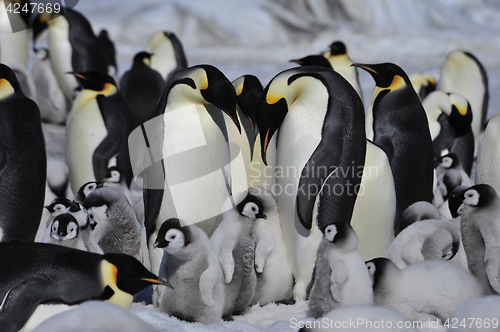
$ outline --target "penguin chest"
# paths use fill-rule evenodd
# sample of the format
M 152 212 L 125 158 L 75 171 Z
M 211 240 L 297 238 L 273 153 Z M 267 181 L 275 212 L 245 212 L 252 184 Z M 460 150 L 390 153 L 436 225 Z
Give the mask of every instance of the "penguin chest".
M 73 109 L 68 117 L 66 137 L 66 155 L 73 192 L 75 192 L 86 182 L 95 180 L 92 158 L 95 150 L 107 135 L 107 130 L 98 105 L 96 100 L 92 99 L 85 104 L 80 108 Z

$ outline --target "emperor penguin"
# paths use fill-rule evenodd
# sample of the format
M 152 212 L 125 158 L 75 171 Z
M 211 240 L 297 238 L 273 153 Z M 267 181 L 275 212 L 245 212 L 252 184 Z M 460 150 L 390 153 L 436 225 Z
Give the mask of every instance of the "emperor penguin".
M 465 136 L 471 131 L 472 113 L 470 105 L 467 100 L 458 94 L 450 93 L 445 93 L 441 91 L 433 91 L 422 103 L 426 113 L 433 146 L 433 154 L 435 159 L 437 159 L 448 151 L 449 152 L 453 146 L 457 138 Z M 470 151 L 470 156 L 463 161 L 467 164 L 473 157 L 473 151 Z
M 156 296 L 155 306 L 162 312 L 190 322 L 199 322 L 205 324 L 213 324 L 221 321 L 224 307 L 224 294 L 223 273 L 216 253 L 205 232 L 195 225 L 189 225 L 182 227 L 178 219 L 173 218 L 166 221 L 161 226 L 154 246 L 164 250 L 164 253 L 159 274 L 160 278 L 168 280 L 172 288 L 160 287 Z
M 408 265 L 426 260 L 439 259 L 450 261 L 456 256 L 462 246 L 460 234 L 459 230 L 448 221 L 437 219 L 426 219 L 417 221 L 401 231 L 391 244 L 386 253 L 385 257 L 390 259 L 397 267 L 401 269 Z M 464 252 L 461 257 L 462 261 L 455 260 L 459 266 L 467 269 Z
M 29 68 L 30 62 L 30 44 L 29 17 L 26 16 L 27 12 L 31 13 L 31 9 L 27 11 L 15 10 L 15 4 L 13 0 L 2 4 L 0 11 L 0 41 L 1 49 L 0 62 L 9 66 L 15 64 L 20 65 L 25 68 Z M 10 11 L 7 11 L 9 3 L 11 6 Z
M 126 102 L 119 92 L 112 77 L 104 73 L 96 71 L 81 73 L 73 73 L 80 83 L 82 90 L 74 102 L 66 123 L 66 161 L 68 165 L 71 188 L 75 193 L 84 184 L 90 181 L 104 181 L 106 170 L 111 166 L 119 166 L 127 184 L 129 186 L 133 178 L 127 140 L 128 136 L 131 131 L 131 124 L 130 113 Z
M 136 217 L 135 212 L 130 204 L 124 194 L 117 189 L 109 187 L 104 187 L 94 191 L 86 197 L 83 205 L 87 210 L 92 223 L 96 224 L 92 232 L 92 235 L 104 253 L 122 253 L 130 255 L 141 260 L 141 227 Z
M 66 120 L 70 107 L 69 101 L 61 89 L 58 82 L 52 67 L 49 56 L 49 50 L 45 48 L 39 48 L 35 50 L 35 58 L 32 67 L 31 72 L 37 93 L 36 101 L 40 109 L 41 116 L 41 120 L 45 122 L 59 124 L 64 124 Z
M 78 225 L 79 231 L 79 236 L 80 236 L 86 251 L 102 254 L 104 253 L 102 249 L 94 238 L 92 232 L 95 228 L 97 224 L 94 219 L 89 218 L 88 210 L 81 204 L 77 202 L 73 201 L 69 207 L 65 210 L 65 214 L 69 214 L 75 219 Z
M 462 326 L 454 330 L 457 331 L 477 331 L 477 332 L 490 330 L 496 326 L 498 327 L 497 322 L 500 321 L 500 296 L 493 295 L 491 296 L 486 296 L 479 298 L 468 299 L 461 304 L 456 310 L 453 315 L 452 322 L 459 322 L 472 321 L 472 319 L 478 322 L 484 322 L 487 324 L 477 324 L 477 326 L 472 325 L 469 330 L 469 326 Z M 490 323 L 496 324 L 494 326 Z
M 10 267 L 0 271 L 0 291 L 2 319 L 0 321 L 0 330 L 7 332 L 14 332 L 20 330 L 39 304 L 48 302 L 72 305 L 91 300 L 99 300 L 116 304 L 128 310 L 132 302 L 132 296 L 151 284 L 165 284 L 157 276 L 150 272 L 138 261 L 132 257 L 122 254 L 109 254 L 101 255 L 50 244 L 13 241 L 6 243 L 0 243 L 0 265 Z
M 319 55 L 311 55 L 295 60 L 290 60 L 290 62 L 293 62 L 298 64 L 301 66 L 310 66 L 314 65 L 315 66 L 319 66 L 333 69 L 332 66 L 329 61 L 325 56 Z
M 433 203 L 439 210 L 445 217 L 449 217 L 447 213 L 447 202 L 450 196 L 454 189 L 462 185 L 462 176 L 458 170 L 451 169 L 440 175 L 437 179 L 436 188 L 434 195 Z M 444 210 L 444 214 L 440 211 Z
M 236 92 L 237 100 L 237 112 L 238 120 L 242 129 L 240 133 L 235 126 L 230 125 L 231 120 L 229 116 L 224 115 L 227 125 L 228 135 L 230 146 L 231 159 L 234 163 L 236 167 L 232 168 L 231 183 L 232 192 L 237 192 L 245 190 L 249 187 L 258 186 L 259 183 L 253 184 L 254 180 L 258 181 L 259 177 L 252 178 L 256 171 L 260 171 L 260 168 L 255 168 L 257 165 L 252 166 L 252 160 L 256 154 L 260 155 L 260 151 L 255 150 L 257 130 L 257 112 L 256 105 L 263 91 L 262 84 L 256 76 L 252 75 L 245 75 L 238 78 L 232 82 Z M 241 169 L 245 170 L 245 178 L 240 173 Z
M 46 152 L 40 117 L 40 112 L 35 102 L 25 96 L 13 71 L 6 65 L 0 63 L 0 189 L 0 211 L 2 211 L 0 218 L 0 242 L 5 242 L 13 240 L 34 241 L 39 225 L 43 211 L 47 171 Z
M 265 89 L 258 106 L 258 125 L 260 133 L 262 161 L 266 163 L 267 150 L 274 136 L 277 136 L 276 157 L 274 169 L 276 195 L 288 257 L 295 280 L 294 299 L 305 299 L 306 288 L 311 278 L 316 254 L 322 236 L 320 230 L 334 221 L 350 222 L 357 196 L 353 189 L 360 185 L 362 174 L 357 170 L 365 164 L 366 144 L 364 132 L 364 113 L 362 103 L 355 91 L 341 75 L 325 67 L 308 66 L 285 70 L 274 77 Z M 328 176 L 330 180 L 328 197 L 318 213 L 318 219 L 313 221 L 313 213 L 316 197 L 324 181 Z M 346 192 L 335 195 L 334 190 Z M 351 194 L 346 193 L 350 185 Z
M 439 319 L 443 325 L 447 319 L 451 318 L 456 308 L 465 300 L 483 295 L 483 291 L 478 281 L 467 271 L 449 262 L 441 260 L 432 260 L 411 264 L 400 270 L 389 258 L 376 258 L 366 263 L 373 285 L 374 305 L 391 308 L 399 312 L 410 320 L 415 321 L 426 321 Z
M 494 189 L 490 186 L 486 184 L 478 184 L 464 190 L 455 197 L 463 202 L 458 211 L 460 218 L 461 231 L 469 269 L 474 276 L 479 280 L 486 294 L 495 294 L 500 293 L 500 284 L 499 280 L 500 266 L 500 254 L 499 250 L 500 246 L 500 198 Z
M 74 200 L 82 205 L 85 200 L 86 197 L 92 192 L 104 186 L 105 182 L 103 181 L 89 181 L 81 186 L 77 192 Z
M 421 220 L 434 219 L 441 219 L 441 215 L 439 211 L 435 205 L 426 201 L 420 201 L 414 203 L 407 208 L 403 214 L 402 219 L 402 228 L 404 229 L 414 223 Z
M 461 185 L 464 185 L 468 187 L 473 186 L 474 182 L 468 175 L 463 168 L 460 158 L 454 153 L 450 153 L 440 157 L 436 162 L 437 166 L 436 167 L 436 176 L 440 176 L 444 173 L 450 170 L 454 170 L 460 173 L 462 180 Z M 487 183 L 483 181 L 477 183 Z
M 464 97 L 470 103 L 473 115 L 472 123 L 471 125 L 475 143 L 474 154 L 475 158 L 479 150 L 479 146 L 481 134 L 485 127 L 487 114 L 489 94 L 487 73 L 484 67 L 478 59 L 472 53 L 459 50 L 454 50 L 448 54 L 445 61 L 442 66 L 439 81 L 437 86 L 437 90 L 456 93 Z
M 118 66 L 116 62 L 116 52 L 114 43 L 111 39 L 108 30 L 102 29 L 97 36 L 97 41 L 102 53 L 102 56 L 107 67 L 107 73 L 111 76 L 117 81 L 118 75 Z
M 132 119 L 133 129 L 150 120 L 154 118 L 157 104 L 165 86 L 165 82 L 160 73 L 151 67 L 151 61 L 152 53 L 140 52 L 134 56 L 132 66 L 122 77 L 120 81 L 120 89 L 126 100 L 129 106 Z
M 436 80 L 433 75 L 423 72 L 425 73 L 414 73 L 408 76 L 415 91 L 418 95 L 421 101 L 424 101 L 429 94 L 436 90 Z
M 157 106 L 157 116 L 132 132 L 129 138 L 131 149 L 131 159 L 141 163 L 135 174 L 144 171 L 144 184 L 145 225 L 152 270 L 156 272 L 160 264 L 162 251 L 153 247 L 157 232 L 163 221 L 173 217 L 195 223 L 210 236 L 220 222 L 221 207 L 225 199 L 231 195 L 231 164 L 226 123 L 223 116 L 223 111 L 235 122 L 230 124 L 240 128 L 236 112 L 236 95 L 233 85 L 217 68 L 209 65 L 198 65 L 175 73 L 169 81 Z M 192 201 L 200 203 L 194 209 Z
M 132 198 L 131 193 L 126 183 L 125 184 L 125 179 L 119 167 L 117 166 L 111 166 L 106 170 L 105 179 L 105 183 L 107 187 L 113 187 L 119 190 L 124 194 L 131 205 L 133 205 L 134 202 Z
M 86 249 L 82 238 L 79 233 L 79 226 L 77 221 L 71 214 L 67 213 L 62 213 L 54 218 L 48 229 L 47 234 L 42 243 L 48 243 L 72 248 L 86 251 Z
M 341 41 L 336 41 L 329 45 L 329 49 L 321 54 L 328 59 L 330 63 L 332 68 L 341 75 L 351 84 L 358 94 L 361 100 L 363 101 L 362 89 L 360 84 L 358 75 L 357 68 L 351 66 L 353 62 L 349 58 L 346 45 Z
M 500 148 L 498 142 L 500 135 L 500 114 L 497 114 L 489 121 L 479 148 L 475 172 L 475 183 L 484 183 L 493 187 L 496 192 L 500 192 L 500 174 L 498 166 L 500 163 Z
M 405 72 L 397 65 L 390 63 L 383 63 L 379 64 L 352 64 L 367 71 L 374 79 L 376 84 L 366 115 L 366 126 L 367 138 L 373 138 L 373 142 L 379 146 L 387 153 L 393 174 L 396 196 L 396 214 L 394 224 L 394 231 L 395 237 L 401 230 L 401 217 L 405 209 L 410 205 L 418 201 L 432 201 L 433 195 L 434 163 L 432 142 L 425 112 L 418 96 L 412 87 L 409 79 Z
M 353 305 L 371 305 L 373 301 L 373 291 L 369 274 L 363 259 L 357 250 L 357 237 L 352 227 L 348 223 L 342 222 L 337 222 L 327 226 L 324 231 L 324 238 L 320 244 L 317 255 L 315 269 L 315 276 L 309 297 L 309 309 L 310 313 L 313 317 L 318 318 L 333 310 L 342 307 Z
M 79 72 L 98 71 L 108 74 L 108 67 L 112 66 L 112 61 L 109 60 L 109 54 L 106 47 L 103 48 L 93 31 L 90 22 L 80 13 L 74 10 L 67 10 L 63 8 L 64 16 L 54 12 L 50 13 L 46 12 L 39 14 L 33 18 L 33 44 L 36 48 L 36 40 L 43 31 L 48 28 L 49 32 L 49 54 L 53 69 L 61 88 L 68 100 L 74 100 L 78 87 L 78 83 L 74 76 L 66 74 L 69 72 Z
M 188 67 L 187 61 L 182 44 L 175 33 L 167 31 L 156 31 L 149 39 L 146 51 L 152 54 L 151 61 L 151 67 L 160 73 L 165 81 L 168 81 L 170 76 L 177 71 L 185 69 Z
M 53 159 L 49 159 L 47 162 L 47 177 L 45 195 L 45 204 L 47 205 L 51 203 L 56 197 L 60 197 L 73 198 L 73 194 L 69 187 L 68 170 L 66 163 L 60 160 Z
M 34 240 L 36 242 L 42 242 L 46 234 L 46 231 L 52 222 L 53 219 L 58 215 L 64 212 L 69 208 L 72 203 L 72 201 L 64 197 L 57 197 L 49 204 L 44 206 L 44 211 L 43 211 L 38 230 Z
M 250 192 L 240 192 L 228 198 L 223 204 L 223 219 L 209 240 L 215 249 L 222 267 L 225 289 L 225 300 L 223 316 L 228 317 L 242 313 L 251 305 L 255 294 L 257 283 L 257 277 L 256 268 L 261 269 L 260 261 L 256 249 L 258 239 L 255 229 L 256 219 L 268 217 L 263 212 L 263 208 L 259 200 Z
M 291 268 L 287 258 L 285 245 L 279 217 L 279 212 L 276 199 L 272 193 L 261 187 L 252 187 L 248 189 L 248 194 L 253 196 L 260 204 L 262 208 L 262 212 L 267 218 L 257 218 L 255 221 L 254 229 L 257 240 L 255 251 L 255 268 L 257 273 L 257 282 L 255 294 L 252 302 L 264 306 L 272 302 L 287 301 L 293 299 L 293 277 Z

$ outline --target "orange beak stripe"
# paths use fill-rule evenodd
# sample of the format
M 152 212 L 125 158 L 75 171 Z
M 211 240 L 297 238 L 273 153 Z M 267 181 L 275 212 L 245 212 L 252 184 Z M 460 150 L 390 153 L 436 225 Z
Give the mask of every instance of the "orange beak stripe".
M 254 129 L 254 125 L 250 117 L 248 117 L 249 120 L 251 124 L 252 128 L 253 129 Z
M 162 284 L 164 283 L 158 280 L 147 278 L 141 278 L 141 280 L 157 284 Z
M 73 75 L 82 79 L 86 79 L 86 77 L 82 75 L 77 73 L 73 73 Z
M 375 70 L 369 67 L 363 66 L 359 66 L 362 68 L 368 71 L 372 72 L 376 74 L 378 74 Z
M 264 153 L 266 153 L 268 144 L 268 138 L 270 137 L 268 137 L 270 130 L 269 128 L 268 130 L 265 137 L 264 148 Z

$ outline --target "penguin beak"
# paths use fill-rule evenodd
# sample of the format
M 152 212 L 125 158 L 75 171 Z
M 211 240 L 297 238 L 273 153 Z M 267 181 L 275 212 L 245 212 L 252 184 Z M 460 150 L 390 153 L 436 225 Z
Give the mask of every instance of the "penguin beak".
M 273 104 L 269 104 L 266 99 L 267 93 L 265 92 L 258 105 L 257 126 L 262 129 L 260 134 L 262 159 L 265 165 L 268 166 L 266 156 L 268 147 L 271 139 L 274 134 L 279 128 L 285 117 L 288 112 L 288 106 L 285 99 L 281 98 Z
M 170 242 L 168 241 L 162 240 L 164 241 L 160 240 L 156 240 L 154 244 L 154 248 L 164 248 L 168 247 L 168 246 Z
M 173 286 L 167 281 L 162 279 L 157 279 L 159 280 L 148 278 L 141 278 L 142 281 L 144 281 L 148 282 L 152 284 L 157 284 L 166 286 L 174 290 Z
M 259 213 L 255 215 L 257 219 L 258 218 L 259 218 L 267 220 L 267 216 L 263 213 Z
M 300 65 L 302 65 L 302 62 L 299 60 L 294 60 L 296 59 L 288 61 L 291 63 L 296 63 Z
M 74 213 L 79 211 L 81 210 L 80 206 L 77 202 L 73 201 L 70 206 L 69 211 Z
M 369 65 L 357 63 L 352 63 L 351 66 L 358 67 L 363 69 L 371 74 L 372 76 L 377 75 L 378 75 L 378 72 L 369 66 Z

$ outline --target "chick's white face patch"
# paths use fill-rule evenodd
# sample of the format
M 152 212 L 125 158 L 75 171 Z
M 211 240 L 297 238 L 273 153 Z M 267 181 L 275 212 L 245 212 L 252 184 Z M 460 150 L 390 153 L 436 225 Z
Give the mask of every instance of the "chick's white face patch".
M 338 231 L 337 232 L 337 227 L 334 225 L 330 225 L 326 227 L 325 232 L 325 237 L 328 241 L 332 242 L 336 235 Z

